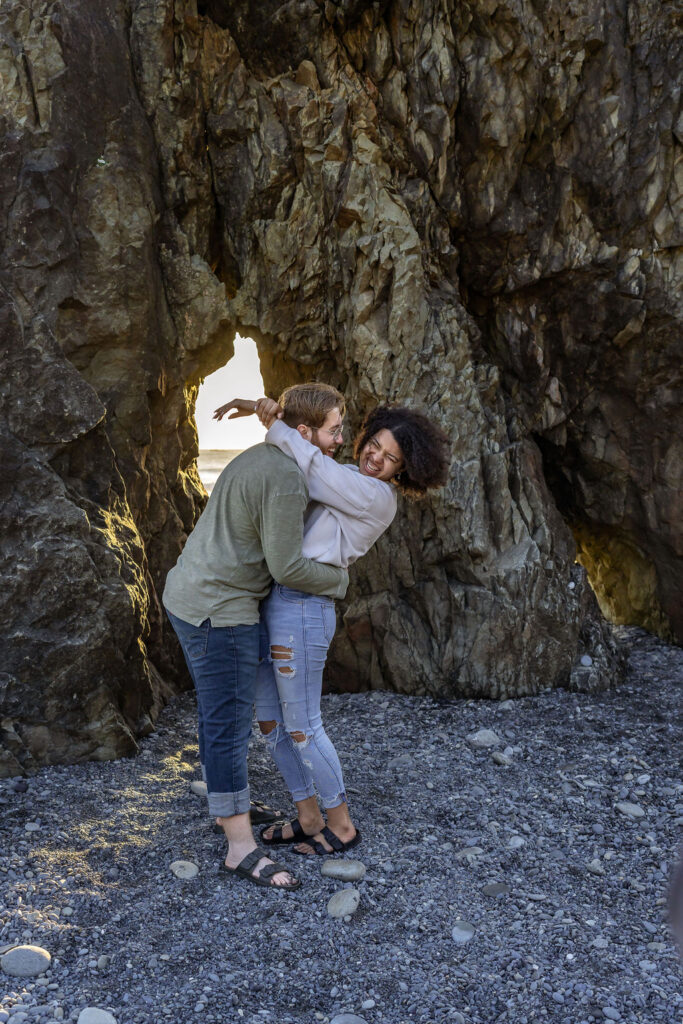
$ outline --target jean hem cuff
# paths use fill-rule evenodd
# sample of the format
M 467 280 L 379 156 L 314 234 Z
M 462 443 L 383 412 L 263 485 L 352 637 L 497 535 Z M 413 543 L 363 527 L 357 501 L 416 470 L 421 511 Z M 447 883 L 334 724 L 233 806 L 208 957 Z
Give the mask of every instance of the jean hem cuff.
M 240 791 L 232 793 L 230 792 L 210 792 L 208 796 L 209 812 L 211 816 L 220 817 L 230 817 L 248 812 L 250 808 L 250 791 L 248 787 Z

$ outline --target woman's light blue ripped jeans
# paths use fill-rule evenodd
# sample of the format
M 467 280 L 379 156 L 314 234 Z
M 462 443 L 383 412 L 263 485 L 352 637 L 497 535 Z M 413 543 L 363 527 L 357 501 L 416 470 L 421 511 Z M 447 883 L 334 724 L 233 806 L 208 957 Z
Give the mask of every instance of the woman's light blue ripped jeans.
M 296 591 L 274 583 L 270 595 L 261 605 L 261 659 L 257 681 L 255 707 L 259 723 L 276 722 L 276 727 L 264 737 L 295 802 L 302 801 L 318 793 L 325 809 L 341 805 L 346 799 L 342 770 L 337 754 L 323 727 L 320 707 L 323 671 L 329 646 L 334 635 L 336 619 L 333 599 Z M 291 734 L 304 736 L 298 743 Z

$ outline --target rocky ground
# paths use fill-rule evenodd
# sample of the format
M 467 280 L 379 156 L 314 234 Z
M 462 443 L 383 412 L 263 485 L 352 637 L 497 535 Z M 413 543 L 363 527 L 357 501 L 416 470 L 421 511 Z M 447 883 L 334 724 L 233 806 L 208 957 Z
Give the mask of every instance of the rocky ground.
M 86 1006 L 108 1010 L 119 1024 L 173 1021 L 326 1022 L 354 1013 L 369 1024 L 526 1022 L 542 1020 L 564 1024 L 609 1020 L 669 1024 L 683 1019 L 680 965 L 666 917 L 667 889 L 683 822 L 683 787 L 680 773 L 682 652 L 637 629 L 620 633 L 629 653 L 629 677 L 617 690 L 593 696 L 557 691 L 511 702 L 443 701 L 378 692 L 325 698 L 326 721 L 342 755 L 354 813 L 365 838 L 354 854 L 368 869 L 361 881 L 345 883 L 321 875 L 321 860 L 285 854 L 305 883 L 295 894 L 267 892 L 217 873 L 222 846 L 189 782 L 198 777 L 192 696 L 186 694 L 167 707 L 137 759 L 42 769 L 35 777 L 0 782 L 1 827 L 0 870 L 2 967 L 12 963 L 6 952 L 22 942 L 43 947 L 53 958 L 44 974 L 21 979 L 0 972 L 0 1021 L 75 1021 Z M 285 794 L 258 740 L 250 753 L 253 794 L 286 807 Z M 356 912 L 336 920 L 327 911 L 332 893 L 352 886 L 361 895 Z M 178 858 L 198 865 L 196 878 L 179 880 L 169 868 Z M 474 745 L 472 733 L 493 730 L 501 742 L 487 748 Z

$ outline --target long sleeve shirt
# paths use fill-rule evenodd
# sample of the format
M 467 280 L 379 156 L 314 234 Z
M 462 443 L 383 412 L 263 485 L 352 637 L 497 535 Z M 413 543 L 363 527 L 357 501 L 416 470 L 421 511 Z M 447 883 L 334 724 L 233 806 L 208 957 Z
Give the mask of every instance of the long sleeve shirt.
M 396 490 L 391 484 L 361 474 L 355 465 L 339 464 L 301 436 L 297 430 L 278 420 L 271 426 L 266 435 L 266 443 L 276 446 L 295 460 L 306 480 L 311 500 L 304 519 L 304 535 L 302 551 L 307 558 L 346 568 L 365 553 L 388 527 L 396 514 L 397 504 Z
M 168 575 L 162 599 L 166 608 L 180 619 L 197 626 L 209 617 L 213 626 L 251 625 L 259 622 L 259 602 L 267 596 L 273 579 L 286 586 L 306 592 L 335 598 L 345 596 L 349 577 L 344 569 L 307 558 L 302 552 L 303 520 L 309 497 L 305 479 L 294 461 L 274 446 L 261 443 L 246 450 L 233 460 L 219 476 L 205 509 L 189 537 L 177 563 Z

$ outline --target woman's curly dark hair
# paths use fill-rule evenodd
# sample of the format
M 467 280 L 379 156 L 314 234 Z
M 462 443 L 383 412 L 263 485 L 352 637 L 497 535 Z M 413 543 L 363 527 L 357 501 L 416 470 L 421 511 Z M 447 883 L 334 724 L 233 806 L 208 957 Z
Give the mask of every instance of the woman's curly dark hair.
M 406 407 L 379 406 L 367 415 L 354 442 L 354 454 L 357 459 L 368 441 L 382 429 L 389 430 L 400 448 L 404 459 L 404 467 L 393 479 L 401 492 L 410 497 L 420 497 L 430 489 L 442 486 L 446 483 L 450 460 L 449 443 L 446 433 L 422 413 Z

